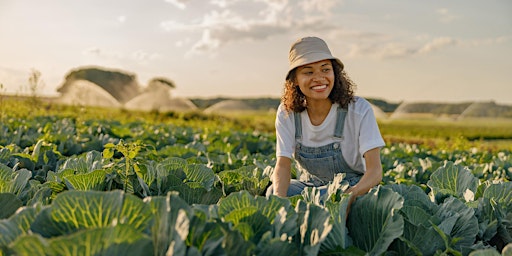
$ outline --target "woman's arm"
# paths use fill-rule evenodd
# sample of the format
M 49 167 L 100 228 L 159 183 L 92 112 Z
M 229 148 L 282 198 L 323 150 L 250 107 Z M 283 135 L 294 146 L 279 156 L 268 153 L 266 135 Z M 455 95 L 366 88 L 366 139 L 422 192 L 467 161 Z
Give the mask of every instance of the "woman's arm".
M 366 170 L 360 181 L 354 186 L 349 188 L 346 192 L 348 193 L 352 192 L 353 194 L 350 204 L 357 197 L 361 195 L 366 194 L 370 189 L 379 184 L 382 180 L 382 173 L 383 173 L 380 156 L 380 148 L 375 148 L 365 152 L 364 156 L 366 165 Z
M 290 184 L 291 174 L 291 158 L 281 156 L 277 158 L 277 160 L 273 177 L 273 190 L 275 195 L 282 197 L 286 197 L 288 189 Z

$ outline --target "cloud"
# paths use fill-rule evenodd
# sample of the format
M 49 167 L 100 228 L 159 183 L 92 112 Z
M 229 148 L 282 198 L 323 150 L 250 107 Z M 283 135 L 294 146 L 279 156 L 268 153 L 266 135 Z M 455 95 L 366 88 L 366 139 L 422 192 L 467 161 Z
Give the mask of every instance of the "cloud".
M 299 4 L 306 13 L 316 12 L 320 12 L 324 14 L 330 14 L 333 7 L 337 5 L 340 1 L 336 0 L 304 0 Z
M 214 49 L 217 49 L 220 45 L 220 40 L 212 38 L 211 35 L 210 30 L 204 30 L 202 36 L 202 38 L 197 42 L 196 42 L 192 48 L 192 51 L 187 54 L 191 54 L 199 52 L 208 52 Z
M 380 44 L 381 43 L 373 44 L 355 44 L 351 45 L 349 52 L 347 53 L 347 57 L 357 57 L 361 56 L 365 57 L 366 56 L 381 59 L 398 58 L 402 58 L 406 56 L 414 55 L 417 51 L 400 43 L 392 42 L 394 43 L 390 43 Z
M 92 56 L 97 58 L 109 60 L 113 60 L 134 61 L 140 63 L 146 63 L 161 58 L 161 55 L 157 53 L 149 53 L 142 50 L 137 50 L 133 52 L 127 54 L 123 54 L 118 52 L 112 51 L 106 51 L 101 49 L 97 47 L 91 47 L 83 50 L 83 55 L 88 56 Z
M 437 13 L 439 17 L 439 21 L 443 23 L 450 23 L 455 20 L 459 18 L 459 17 L 451 13 L 448 9 L 444 8 L 440 8 L 442 9 L 439 9 L 435 12 Z
M 428 54 L 432 52 L 440 51 L 444 48 L 460 44 L 460 41 L 449 37 L 439 37 L 424 43 L 418 46 L 412 46 L 401 42 L 387 41 L 389 42 L 379 41 L 375 42 L 373 39 L 371 44 L 364 42 L 357 44 L 353 44 L 348 54 L 351 57 L 366 56 L 380 59 L 403 58 L 409 57 L 422 54 Z
M 458 42 L 458 40 L 448 37 L 439 37 L 441 38 L 436 38 L 432 41 L 428 42 L 419 49 L 418 48 L 417 53 L 422 54 L 423 54 L 435 51 L 449 46 L 456 45 Z
M 210 3 L 211 4 L 217 6 L 221 8 L 225 8 L 239 1 L 240 0 L 211 0 Z
M 262 40 L 288 33 L 314 31 L 318 33 L 335 30 L 337 26 L 328 23 L 325 15 L 330 13 L 332 8 L 336 4 L 336 0 L 318 1 L 320 0 L 298 2 L 294 1 L 282 0 L 212 0 L 208 3 L 216 8 L 212 8 L 199 19 L 188 19 L 196 22 L 185 23 L 174 20 L 165 21 L 160 24 L 161 28 L 170 32 L 174 31 L 187 32 L 197 35 L 197 31 L 201 31 L 200 36 L 195 43 L 191 43 L 191 48 L 188 54 L 209 54 L 230 43 L 251 40 Z M 248 5 L 237 4 L 242 2 L 250 4 L 251 8 L 247 8 Z
M 477 47 L 487 45 L 492 45 L 505 43 L 511 40 L 512 36 L 501 36 L 494 38 L 475 39 L 469 40 L 464 40 L 448 37 L 438 37 L 425 42 L 422 44 L 414 46 L 398 42 L 392 42 L 388 39 L 383 39 L 386 37 L 380 37 L 380 41 L 378 36 L 374 38 L 375 40 L 367 40 L 351 46 L 347 56 L 352 57 L 371 57 L 381 59 L 400 58 L 404 58 L 419 55 L 424 55 L 440 51 L 449 47 Z M 418 37 L 422 39 L 427 38 L 424 36 Z
M 186 8 L 186 4 L 190 1 L 188 0 L 165 0 L 165 2 L 171 3 L 173 5 L 182 10 Z

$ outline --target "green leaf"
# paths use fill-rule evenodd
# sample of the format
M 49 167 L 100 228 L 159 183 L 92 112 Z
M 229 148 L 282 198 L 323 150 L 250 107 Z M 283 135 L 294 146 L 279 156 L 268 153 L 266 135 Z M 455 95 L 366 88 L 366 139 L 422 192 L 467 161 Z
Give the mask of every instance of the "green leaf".
M 306 255 L 317 255 L 320 249 L 321 244 L 326 238 L 332 228 L 332 224 L 330 224 L 330 215 L 328 211 L 321 207 L 314 204 L 308 204 L 301 200 L 300 200 L 295 208 L 298 215 L 297 223 L 299 224 L 299 231 L 297 235 L 297 241 L 300 253 Z
M 296 220 L 295 213 L 288 200 L 272 196 L 268 199 L 260 196 L 252 196 L 248 191 L 239 191 L 241 192 L 231 194 L 225 198 L 221 199 L 218 204 L 218 216 L 226 222 L 231 222 L 236 225 L 242 223 L 246 223 L 251 227 L 253 236 L 249 238 L 256 244 L 264 233 L 268 231 L 274 231 L 274 237 L 279 237 L 284 233 L 291 234 L 291 232 L 297 230 L 289 224 L 297 225 L 295 221 L 287 222 L 290 220 Z
M 404 231 L 402 236 L 391 244 L 390 249 L 397 252 L 400 255 L 413 255 L 411 254 L 433 255 L 438 250 L 444 249 L 444 242 L 432 226 L 430 222 L 434 219 L 432 215 L 422 208 L 417 206 L 403 206 L 400 212 L 404 217 Z M 424 241 L 430 241 L 427 243 Z
M 231 225 L 226 222 L 219 223 L 219 224 L 223 233 L 224 239 L 222 243 L 222 247 L 225 248 L 227 255 L 238 255 L 242 256 L 246 255 L 248 256 L 252 255 L 254 250 L 256 246 L 251 240 L 247 240 L 241 235 L 240 231 L 236 229 L 232 229 Z
M 473 195 L 477 192 L 478 180 L 468 169 L 462 166 L 456 165 L 452 162 L 447 162 L 444 166 L 437 169 L 431 176 L 427 184 L 431 189 L 431 198 L 439 203 L 449 196 L 454 196 L 458 198 L 467 198 L 466 194 L 470 191 Z M 470 200 L 466 199 L 466 202 L 474 200 L 470 198 Z
M 389 188 L 398 193 L 404 198 L 404 206 L 416 206 L 424 210 L 428 214 L 432 215 L 436 208 L 436 204 L 432 202 L 428 196 L 419 186 L 415 185 L 393 184 L 385 187 Z
M 107 255 L 153 255 L 153 250 L 150 238 L 143 234 L 138 230 L 128 224 L 120 224 L 115 226 L 105 227 L 98 227 L 80 231 L 69 235 L 65 235 L 50 239 L 45 239 L 35 235 L 27 236 L 16 241 L 12 247 L 15 252 L 20 255 L 31 255 L 36 249 L 41 251 L 35 254 L 37 255 Z M 45 252 L 44 254 L 40 254 L 40 252 Z
M 175 191 L 179 192 L 181 198 L 182 198 L 189 204 L 213 204 L 217 203 L 219 199 L 223 196 L 222 192 L 218 188 L 214 188 L 208 191 L 204 188 L 202 184 L 195 182 L 189 182 L 187 183 L 181 183 L 177 186 L 169 187 L 169 190 Z
M 165 197 L 160 196 L 154 197 L 148 197 L 144 199 L 144 203 L 150 208 L 150 215 L 154 217 L 150 227 L 154 249 L 157 255 L 165 255 L 171 245 L 172 241 L 183 237 L 185 231 L 188 235 L 188 230 L 180 230 L 184 227 L 179 223 L 183 223 L 185 216 L 180 216 L 180 214 L 186 213 L 187 218 L 190 216 L 192 211 L 190 207 L 184 200 L 180 198 L 177 192 L 171 192 Z M 178 245 L 175 244 L 173 248 Z
M 190 222 L 190 228 L 187 240 L 187 245 L 191 247 L 197 248 L 201 255 L 207 255 L 211 256 L 222 255 L 226 255 L 226 251 L 222 248 L 222 244 L 224 237 L 222 230 L 219 224 L 213 220 L 212 215 L 216 215 L 216 205 L 194 205 L 194 215 Z
M 246 191 L 241 192 L 232 194 L 225 198 L 219 202 L 219 217 L 225 222 L 231 222 L 234 224 L 235 228 L 239 230 L 246 240 L 251 240 L 255 242 L 259 241 L 264 232 L 271 230 L 271 220 L 262 214 L 263 207 L 266 203 L 256 199 Z
M 27 235 L 21 237 L 9 246 L 11 250 L 17 254 L 17 255 L 44 256 L 48 255 L 48 250 L 45 246 L 46 242 L 44 238 L 37 234 L 33 234 Z
M 207 167 L 204 165 L 195 164 L 191 164 L 185 166 L 184 170 L 186 177 L 187 182 L 196 182 L 201 184 L 203 188 L 205 188 L 209 192 L 212 188 L 213 184 L 215 180 L 215 175 L 212 169 Z
M 298 250 L 295 244 L 290 242 L 286 237 L 278 238 L 272 238 L 271 232 L 266 232 L 262 237 L 256 249 L 256 255 L 266 256 L 271 255 L 298 255 Z
M 97 170 L 88 173 L 82 174 L 78 174 L 64 178 L 65 182 L 69 190 L 80 190 L 85 191 L 92 190 L 101 191 L 105 190 L 106 185 L 105 180 L 107 172 L 103 170 Z
M 236 192 L 243 190 L 247 191 L 253 195 L 259 195 L 263 194 L 267 187 L 270 182 L 268 175 L 264 175 L 264 170 L 260 169 L 253 165 L 248 166 L 244 166 L 234 170 L 228 170 L 222 171 L 218 173 L 219 178 L 222 183 L 224 192 L 227 195 L 231 193 Z
M 0 219 L 8 218 L 10 216 L 14 213 L 15 213 L 17 209 L 23 206 L 23 205 L 22 201 L 17 198 L 15 194 L 11 193 L 0 193 Z
M 487 187 L 483 193 L 483 197 L 486 198 L 491 199 L 500 205 L 503 209 L 507 211 L 512 212 L 512 182 L 505 182 L 503 183 L 491 184 Z
M 5 192 L 14 194 L 19 197 L 22 195 L 23 191 L 28 187 L 29 181 L 32 176 L 32 172 L 26 169 L 22 169 L 15 171 L 10 170 L 7 166 L 3 168 L 0 168 L 0 193 Z
M 16 214 L 7 219 L 0 220 L 0 248 L 8 245 L 19 237 L 23 235 L 28 233 L 31 224 L 35 219 L 37 211 L 34 207 L 24 207 L 19 210 Z
M 105 227 L 123 223 L 130 224 L 134 228 L 141 231 L 145 229 L 147 224 L 151 217 L 148 206 L 135 196 L 117 190 L 109 192 L 87 191 L 66 191 L 59 194 L 55 199 L 52 204 L 40 212 L 31 227 L 32 231 L 40 234 L 44 237 L 50 237 L 73 233 L 80 230 L 101 227 Z
M 73 174 L 83 174 L 91 172 L 95 170 L 102 169 L 102 157 L 100 152 L 92 150 L 83 155 L 76 157 L 71 157 L 66 160 L 59 168 L 58 172 L 65 170 L 73 170 Z
M 451 239 L 456 241 L 453 247 L 460 251 L 461 251 L 463 247 L 469 247 L 474 244 L 479 231 L 477 218 L 475 216 L 474 209 L 470 208 L 458 199 L 450 196 L 443 204 L 441 204 L 438 210 L 434 215 L 443 221 L 438 225 L 445 233 L 451 237 Z M 452 228 L 443 229 L 442 227 L 446 220 L 452 221 L 453 218 L 456 222 L 447 226 L 452 226 Z
M 360 197 L 352 204 L 347 224 L 349 231 L 349 235 L 353 238 L 354 245 L 372 255 L 379 255 L 385 252 L 392 241 L 403 234 L 404 219 L 398 212 L 403 207 L 403 198 L 397 193 L 388 188 L 379 186 L 366 194 Z
M 105 145 L 105 150 L 104 148 L 102 155 L 103 153 L 103 158 L 108 159 L 112 158 L 114 155 L 114 151 L 113 147 L 107 147 L 107 145 Z
M 348 205 L 350 200 L 350 195 L 346 194 L 343 194 L 339 202 L 327 201 L 325 205 L 329 212 L 332 225 L 332 229 L 326 238 L 322 243 L 320 251 L 321 252 L 335 251 L 335 250 L 348 248 L 352 244 L 352 240 L 348 235 L 348 230 L 346 226 L 347 210 Z

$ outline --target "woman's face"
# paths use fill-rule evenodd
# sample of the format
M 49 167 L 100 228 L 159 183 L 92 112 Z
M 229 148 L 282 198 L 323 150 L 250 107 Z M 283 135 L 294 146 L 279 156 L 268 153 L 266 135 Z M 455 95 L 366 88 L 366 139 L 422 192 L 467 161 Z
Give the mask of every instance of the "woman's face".
M 335 77 L 332 64 L 330 60 L 324 60 L 317 62 L 298 67 L 296 71 L 296 81 L 300 89 L 308 101 L 315 100 L 323 100 L 327 99 L 333 87 Z

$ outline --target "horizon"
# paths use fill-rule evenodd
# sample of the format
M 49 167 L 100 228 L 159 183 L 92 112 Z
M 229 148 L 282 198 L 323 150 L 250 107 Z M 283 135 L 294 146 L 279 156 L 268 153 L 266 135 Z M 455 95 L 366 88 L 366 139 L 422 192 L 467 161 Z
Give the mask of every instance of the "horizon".
M 44 84 L 38 94 L 43 95 L 58 95 L 57 90 L 71 70 L 85 66 L 97 66 L 134 73 L 141 87 L 154 77 L 166 77 L 176 83 L 175 96 L 190 98 L 280 98 L 287 68 L 289 46 L 299 37 L 312 35 L 324 38 L 333 54 L 344 62 L 347 73 L 357 84 L 356 95 L 366 98 L 379 99 L 389 102 L 430 102 L 434 103 L 493 102 L 512 105 L 512 75 L 509 69 L 512 65 L 512 20 L 509 16 L 512 11 L 512 2 L 501 1 L 483 2 L 474 0 L 464 1 L 384 1 L 380 2 L 339 0 L 292 1 L 282 0 L 214 0 L 206 1 L 178 0 L 163 0 L 144 3 L 134 0 L 101 2 L 97 0 L 73 2 L 59 0 L 37 1 L 4 0 L 0 4 L 0 33 L 3 37 L 0 49 L 0 82 L 3 86 L 0 93 L 21 93 L 26 86 L 31 69 L 40 70 Z

